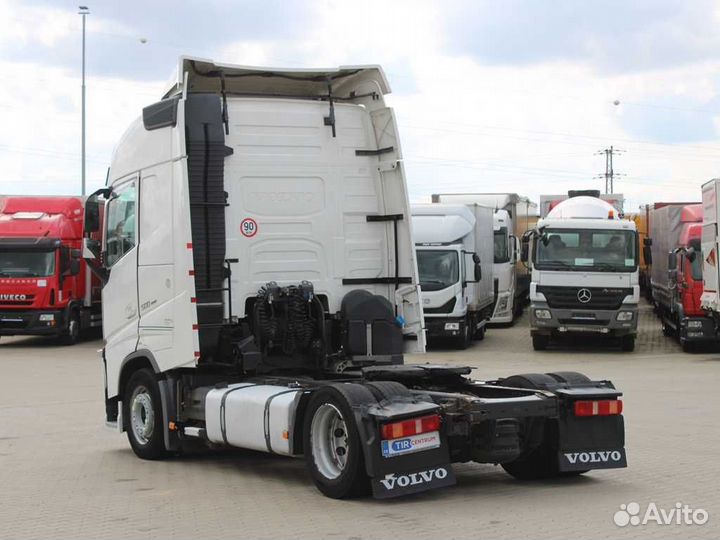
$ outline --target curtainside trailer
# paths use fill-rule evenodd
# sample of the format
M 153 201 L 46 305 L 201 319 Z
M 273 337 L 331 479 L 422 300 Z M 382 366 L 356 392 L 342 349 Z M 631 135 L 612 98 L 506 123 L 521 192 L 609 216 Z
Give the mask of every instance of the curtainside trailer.
M 610 382 L 572 373 L 535 374 L 480 381 L 469 379 L 470 368 L 404 364 L 405 353 L 424 351 L 423 319 L 402 156 L 394 114 L 383 99 L 390 89 L 380 67 L 345 67 L 329 70 L 255 69 L 181 57 L 177 79 L 162 100 L 145 108 L 142 117 L 132 124 L 115 151 L 106 187 L 94 194 L 86 205 L 86 232 L 98 232 L 101 204 L 106 216 L 102 241 L 85 240 L 85 254 L 104 281 L 104 350 L 106 421 L 126 434 L 136 455 L 156 460 L 200 444 L 233 446 L 304 459 L 317 488 L 328 497 L 341 498 L 371 493 L 382 499 L 454 484 L 453 462 L 471 461 L 499 464 L 518 478 L 548 477 L 626 466 L 621 394 Z

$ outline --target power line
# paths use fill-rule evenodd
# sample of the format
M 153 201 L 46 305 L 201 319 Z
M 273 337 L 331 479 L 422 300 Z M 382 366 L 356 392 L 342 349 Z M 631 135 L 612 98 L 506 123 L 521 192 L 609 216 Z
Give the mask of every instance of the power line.
M 599 155 L 605 155 L 605 171 L 604 175 L 599 175 L 595 178 L 605 178 L 605 194 L 611 194 L 614 192 L 614 176 L 625 176 L 621 173 L 615 173 L 613 166 L 613 156 L 617 154 L 624 153 L 624 151 L 616 149 L 611 145 L 610 147 L 599 151 L 594 154 Z

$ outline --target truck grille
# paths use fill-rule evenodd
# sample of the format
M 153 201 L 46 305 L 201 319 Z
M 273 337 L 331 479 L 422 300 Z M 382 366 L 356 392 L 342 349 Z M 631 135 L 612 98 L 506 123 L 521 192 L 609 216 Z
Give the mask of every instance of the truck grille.
M 456 299 L 454 296 L 453 298 L 441 306 L 433 308 L 424 308 L 423 310 L 425 314 L 433 314 L 452 313 L 455 307 Z
M 11 295 L 15 297 L 11 299 L 3 298 L 3 295 L 0 295 L 0 306 L 17 307 L 28 307 L 33 305 L 34 299 L 34 295 L 27 294 L 29 295 Z
M 616 310 L 621 306 L 625 297 L 633 294 L 633 288 L 574 287 L 554 286 L 537 286 L 537 292 L 544 294 L 547 300 L 549 307 L 563 309 L 577 309 Z M 589 301 L 583 303 L 579 299 L 579 294 L 581 290 L 589 291 L 590 295 Z

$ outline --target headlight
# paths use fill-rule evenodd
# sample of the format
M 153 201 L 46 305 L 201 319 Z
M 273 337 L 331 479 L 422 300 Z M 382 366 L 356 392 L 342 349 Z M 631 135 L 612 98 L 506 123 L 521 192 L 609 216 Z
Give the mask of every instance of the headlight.
M 447 330 L 459 330 L 459 323 L 455 322 L 451 322 L 453 323 L 445 323 L 444 329 Z
M 553 318 L 549 310 L 545 309 L 537 309 L 536 311 L 535 309 L 535 314 L 536 318 L 541 319 L 545 319 L 545 320 Z
M 629 311 L 622 311 L 618 313 L 617 318 L 618 321 L 631 321 L 633 318 L 633 312 Z
M 702 321 L 698 320 L 691 320 L 687 322 L 688 329 L 689 328 L 702 328 Z
M 54 314 L 40 314 L 39 317 L 39 321 L 42 322 L 47 322 L 52 321 L 56 318 Z

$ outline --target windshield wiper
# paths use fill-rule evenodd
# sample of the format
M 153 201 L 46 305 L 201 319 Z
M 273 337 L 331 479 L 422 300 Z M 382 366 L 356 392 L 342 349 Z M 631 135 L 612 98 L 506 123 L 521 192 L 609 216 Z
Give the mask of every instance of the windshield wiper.
M 564 261 L 558 260 L 545 260 L 547 261 L 543 261 L 539 264 L 553 266 L 558 266 L 562 268 L 570 268 L 571 266 L 570 264 Z

